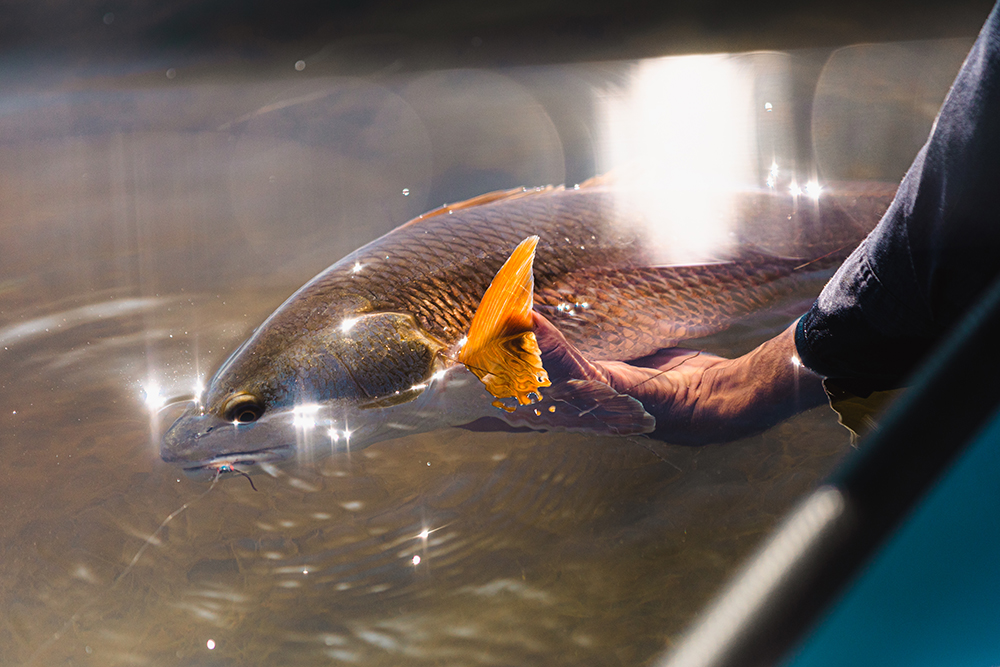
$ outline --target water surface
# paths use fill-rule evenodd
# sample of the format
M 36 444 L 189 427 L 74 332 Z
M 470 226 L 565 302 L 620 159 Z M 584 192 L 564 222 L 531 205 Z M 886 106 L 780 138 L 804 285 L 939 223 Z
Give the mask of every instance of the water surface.
M 643 116 L 621 109 L 649 97 L 628 87 L 634 79 L 683 86 L 683 70 L 652 70 L 642 63 L 608 63 L 498 72 L 461 71 L 361 78 L 306 78 L 216 80 L 207 72 L 166 78 L 158 67 L 121 76 L 58 77 L 14 86 L 0 97 L 0 354 L 0 489 L 0 663 L 14 665 L 325 665 L 644 665 L 671 642 L 787 509 L 851 449 L 847 435 L 826 408 L 809 411 L 755 438 L 692 449 L 638 438 L 598 438 L 572 434 L 503 434 L 446 430 L 384 442 L 346 456 L 294 461 L 254 480 L 227 477 L 214 485 L 188 480 L 158 458 L 158 434 L 166 425 L 149 410 L 148 398 L 189 393 L 288 295 L 327 264 L 428 208 L 502 187 L 579 181 L 635 156 L 635 137 L 606 123 Z M 803 170 L 802 132 L 821 128 L 817 160 L 830 164 L 831 178 L 898 178 L 899 160 L 846 160 L 829 137 L 849 126 L 843 74 L 824 73 L 830 84 L 800 100 L 794 55 L 770 54 L 755 60 L 732 58 L 722 77 L 743 79 L 748 113 L 727 136 L 739 159 L 723 169 L 717 158 L 664 168 L 675 187 L 693 172 L 764 181 L 778 162 L 782 188 Z M 702 344 L 716 353 L 738 354 L 783 329 L 819 286 L 807 284 L 792 305 Z M 936 89 L 917 100 L 894 97 L 895 113 L 929 128 Z M 935 43 L 926 61 L 957 69 L 965 46 Z

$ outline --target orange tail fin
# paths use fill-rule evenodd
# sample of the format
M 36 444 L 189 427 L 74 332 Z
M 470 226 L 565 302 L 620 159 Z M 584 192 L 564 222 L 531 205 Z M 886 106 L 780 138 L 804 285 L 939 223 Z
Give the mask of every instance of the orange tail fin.
M 488 390 L 497 398 L 515 397 L 520 405 L 532 403 L 531 393 L 541 400 L 540 388 L 551 384 L 541 362 L 540 351 L 533 332 L 532 308 L 533 304 L 533 262 L 538 236 L 531 236 L 521 242 L 498 272 L 484 296 L 472 320 L 466 343 L 459 352 L 458 359 L 483 382 Z M 498 400 L 493 404 L 510 412 L 515 409 Z

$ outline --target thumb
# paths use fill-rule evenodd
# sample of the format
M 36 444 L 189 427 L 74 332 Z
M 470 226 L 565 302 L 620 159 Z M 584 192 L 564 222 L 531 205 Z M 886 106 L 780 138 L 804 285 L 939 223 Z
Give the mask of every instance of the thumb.
M 562 381 L 570 379 L 589 380 L 608 383 L 608 378 L 600 364 L 591 362 L 584 357 L 547 318 L 533 310 L 533 320 L 535 337 L 541 351 L 542 363 L 553 382 Z

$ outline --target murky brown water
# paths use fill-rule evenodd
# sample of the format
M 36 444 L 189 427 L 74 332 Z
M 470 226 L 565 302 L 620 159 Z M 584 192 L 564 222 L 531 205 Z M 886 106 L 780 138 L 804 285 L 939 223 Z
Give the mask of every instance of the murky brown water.
M 641 65 L 621 63 L 502 72 L 459 71 L 352 79 L 306 78 L 218 81 L 205 73 L 166 79 L 161 71 L 32 80 L 0 94 L 0 480 L 0 665 L 325 665 L 640 665 L 667 646 L 779 517 L 849 450 L 848 438 L 825 408 L 805 413 L 760 436 L 722 446 L 683 448 L 636 438 L 595 438 L 563 434 L 489 434 L 448 430 L 386 442 L 344 456 L 284 465 L 275 476 L 224 479 L 213 485 L 188 480 L 158 458 L 157 423 L 142 401 L 154 382 L 167 394 L 189 393 L 287 295 L 327 264 L 427 208 L 496 188 L 577 181 L 612 166 L 625 149 L 606 150 L 617 134 L 602 127 L 609 114 L 600 100 L 641 100 L 629 88 Z M 878 105 L 849 85 L 851 66 L 885 87 L 891 75 L 877 69 L 892 59 L 838 54 L 849 73 L 825 69 L 805 128 L 816 131 L 817 159 L 837 178 L 898 178 L 910 157 L 845 158 L 830 137 L 847 132 L 850 103 Z M 767 68 L 737 60 L 735 72 L 792 109 L 777 106 L 751 124 L 755 164 L 801 162 L 802 113 L 795 57 L 770 53 Z M 891 98 L 894 114 L 912 124 L 913 146 L 859 123 L 901 156 L 915 152 L 945 90 L 905 85 Z M 795 314 L 787 310 L 709 342 L 714 351 L 737 354 L 782 328 Z M 968 45 L 948 42 L 910 48 L 951 76 Z

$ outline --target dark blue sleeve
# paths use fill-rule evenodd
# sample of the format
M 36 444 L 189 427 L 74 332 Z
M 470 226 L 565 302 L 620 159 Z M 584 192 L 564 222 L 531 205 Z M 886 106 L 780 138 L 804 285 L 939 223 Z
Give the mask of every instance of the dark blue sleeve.
M 903 179 L 894 201 L 874 230 L 838 270 L 807 314 L 800 319 L 796 332 L 796 344 L 802 363 L 820 374 L 837 379 L 857 393 L 902 386 L 911 371 L 1000 272 L 1000 2 L 993 9 L 948 94 L 929 137 Z

